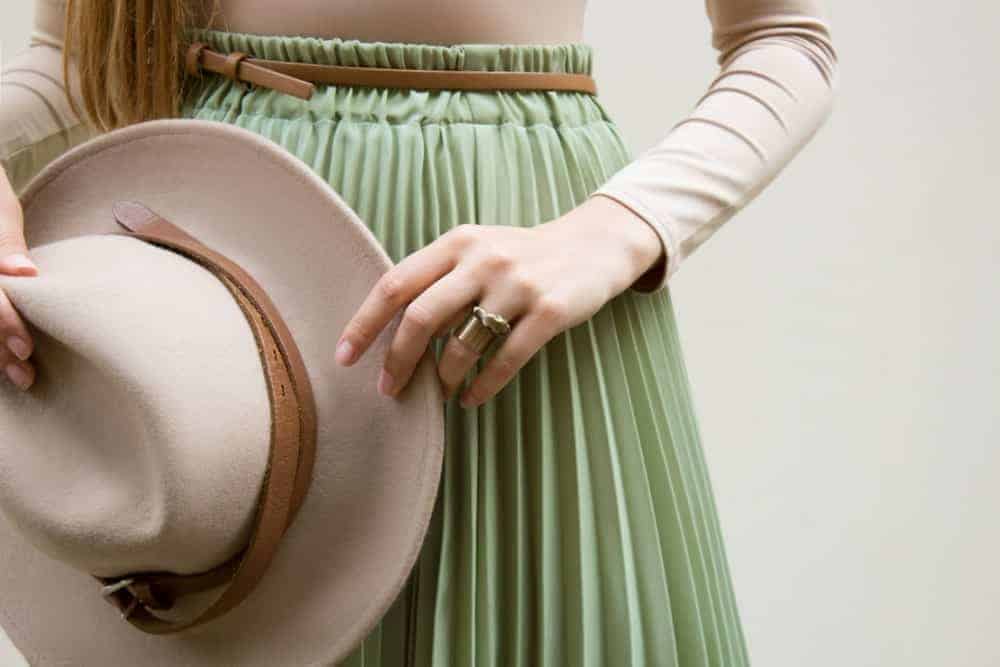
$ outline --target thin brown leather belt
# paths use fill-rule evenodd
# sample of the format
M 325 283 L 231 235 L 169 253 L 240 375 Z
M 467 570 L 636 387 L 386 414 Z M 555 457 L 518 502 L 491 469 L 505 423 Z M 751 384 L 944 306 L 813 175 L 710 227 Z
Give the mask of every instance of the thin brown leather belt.
M 186 70 L 191 76 L 200 77 L 203 70 L 220 74 L 230 79 L 272 89 L 308 100 L 315 90 L 315 84 L 327 84 L 374 87 L 443 90 L 522 90 L 571 91 L 597 95 L 595 80 L 588 74 L 560 72 L 527 72 L 405 69 L 300 63 L 254 58 L 239 50 L 226 54 L 213 51 L 203 42 L 195 42 L 189 47 L 186 57 Z

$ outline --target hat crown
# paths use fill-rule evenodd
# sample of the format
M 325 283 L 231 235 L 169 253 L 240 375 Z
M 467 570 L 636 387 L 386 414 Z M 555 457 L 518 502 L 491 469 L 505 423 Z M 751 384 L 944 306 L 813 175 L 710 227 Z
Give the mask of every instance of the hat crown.
M 29 393 L 3 388 L 0 415 L 0 510 L 39 550 L 82 571 L 103 577 L 143 571 L 201 572 L 220 564 L 246 545 L 266 465 L 270 441 L 270 415 L 266 383 L 253 333 L 229 291 L 212 273 L 178 253 L 119 235 L 92 235 L 63 240 L 33 249 L 40 276 L 29 278 L 0 277 L 0 285 L 31 326 L 35 344 L 36 383 Z

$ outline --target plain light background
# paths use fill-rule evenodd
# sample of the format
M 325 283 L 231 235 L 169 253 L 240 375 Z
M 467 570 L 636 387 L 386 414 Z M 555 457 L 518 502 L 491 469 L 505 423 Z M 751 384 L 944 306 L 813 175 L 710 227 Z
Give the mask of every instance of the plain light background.
M 986 0 L 925 4 L 902 0 L 838 3 L 826 0 L 842 78 L 833 114 L 814 139 L 767 189 L 687 260 L 670 282 L 741 613 L 753 663 L 763 667 L 902 665 L 909 667 L 1000 665 L 997 562 L 1000 558 L 1000 406 L 1000 312 L 996 268 L 1000 253 L 997 156 L 1000 152 L 1000 79 L 997 75 L 1000 4 Z M 688 112 L 718 71 L 702 0 L 664 2 L 589 0 L 586 38 L 597 50 L 595 75 L 604 101 L 638 155 Z M 0 23 L 4 55 L 11 56 L 25 44 L 32 17 L 29 2 L 4 3 Z

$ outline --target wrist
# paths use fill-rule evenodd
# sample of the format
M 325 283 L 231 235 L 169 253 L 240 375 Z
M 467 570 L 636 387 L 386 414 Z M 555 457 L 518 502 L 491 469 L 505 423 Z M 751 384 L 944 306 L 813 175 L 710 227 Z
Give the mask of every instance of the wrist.
M 586 213 L 583 217 L 598 226 L 600 235 L 605 239 L 611 236 L 621 242 L 621 247 L 625 261 L 625 275 L 623 279 L 627 287 L 654 270 L 662 270 L 662 265 L 667 259 L 661 239 L 649 223 L 631 209 L 614 198 L 596 192 L 578 207 Z

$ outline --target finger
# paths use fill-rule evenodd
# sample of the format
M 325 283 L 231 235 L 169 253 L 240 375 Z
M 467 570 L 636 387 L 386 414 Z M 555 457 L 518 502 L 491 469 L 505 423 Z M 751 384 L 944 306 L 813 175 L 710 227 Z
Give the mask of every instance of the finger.
M 450 335 L 454 329 L 462 324 L 472 312 L 471 306 L 462 310 L 457 313 L 435 332 L 435 337 L 444 337 Z
M 6 362 L 4 367 L 5 373 L 5 378 L 20 390 L 25 391 L 31 387 L 35 380 L 35 371 L 32 365 L 26 362 L 16 360 Z
M 446 342 L 438 366 L 438 373 L 445 399 L 448 400 L 455 392 L 468 372 L 474 365 L 481 355 L 466 344 L 460 341 L 454 336 L 450 336 Z
M 385 395 L 396 395 L 405 387 L 426 350 L 435 331 L 477 299 L 482 289 L 481 282 L 465 270 L 457 269 L 447 274 L 416 297 L 405 309 L 386 356 L 379 382 L 379 391 Z
M 22 390 L 27 390 L 35 382 L 35 369 L 27 359 L 33 351 L 30 337 L 27 333 L 25 326 L 4 292 L 0 289 L 0 366 L 3 370 L 4 377 L 15 386 Z
M 15 359 L 21 361 L 27 360 L 33 352 L 33 341 L 24 322 L 5 293 L 0 289 L 0 346 Z
M 0 167 L 0 273 L 18 276 L 32 276 L 37 275 L 38 271 L 37 267 L 28 256 L 23 230 L 23 218 L 20 204 L 11 187 L 4 171 Z
M 566 309 L 554 300 L 549 300 L 539 307 L 533 309 L 515 324 L 465 391 L 460 401 L 463 407 L 469 408 L 481 405 L 500 391 L 531 358 L 534 354 L 552 338 L 566 328 L 564 325 Z
M 336 360 L 342 365 L 351 365 L 365 352 L 398 311 L 428 287 L 455 267 L 457 261 L 451 245 L 435 241 L 409 255 L 382 275 L 370 291 L 356 313 L 345 326 L 337 345 Z
M 459 386 L 465 377 L 481 355 L 460 340 L 455 336 L 451 336 L 448 341 L 442 353 L 438 366 L 439 375 L 446 397 L 450 397 Z M 523 313 L 527 305 L 522 295 L 512 293 L 500 298 L 492 294 L 481 303 L 482 307 L 488 311 L 502 315 L 509 322 L 513 322 L 515 318 Z

